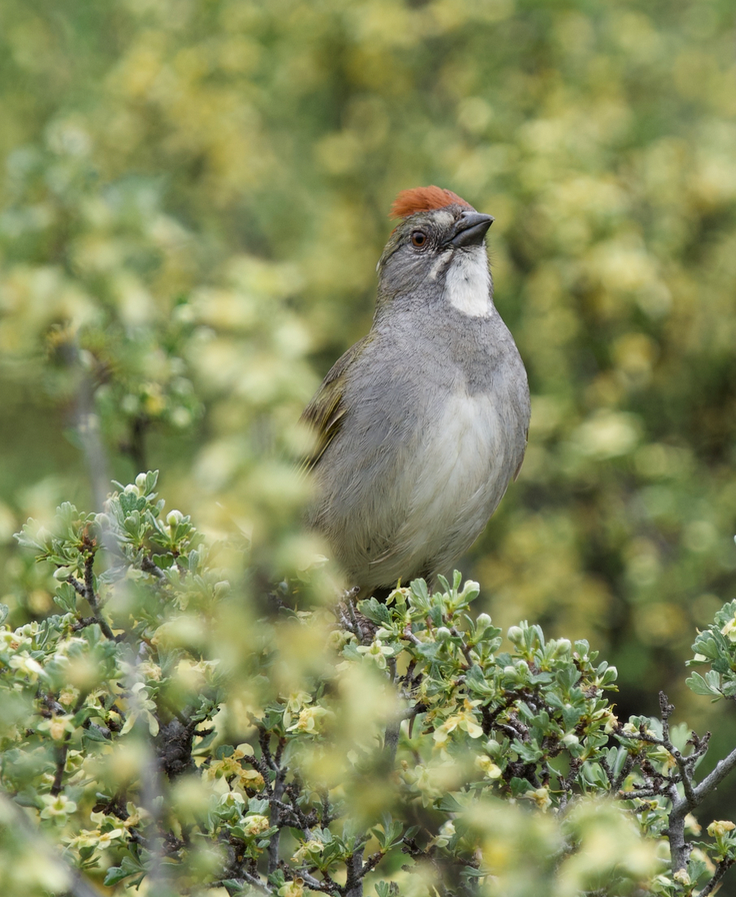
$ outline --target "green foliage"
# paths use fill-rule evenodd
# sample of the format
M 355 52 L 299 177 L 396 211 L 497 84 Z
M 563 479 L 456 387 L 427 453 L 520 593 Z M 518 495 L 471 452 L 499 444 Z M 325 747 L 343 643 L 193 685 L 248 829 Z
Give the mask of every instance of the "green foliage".
M 733 479 L 736 410 L 731 361 L 736 324 L 733 296 L 736 194 L 730 155 L 734 140 L 730 0 L 703 0 L 696 5 L 616 0 L 603 4 L 454 0 L 328 0 L 324 3 L 167 0 L 89 7 L 68 0 L 35 6 L 7 0 L 0 34 L 5 182 L 1 185 L 0 280 L 2 287 L 0 410 L 18 439 L 2 449 L 0 531 L 79 492 L 79 463 L 65 445 L 63 415 L 77 389 L 63 359 L 76 356 L 94 397 L 115 477 L 128 478 L 154 463 L 175 483 L 188 479 L 187 500 L 209 531 L 223 531 L 233 518 L 273 553 L 273 570 L 294 547 L 288 514 L 303 493 L 277 462 L 264 465 L 262 447 L 293 448 L 292 424 L 330 362 L 365 331 L 371 313 L 375 262 L 388 233 L 387 209 L 399 188 L 439 181 L 496 216 L 491 239 L 498 305 L 508 319 L 530 371 L 534 400 L 531 439 L 523 473 L 475 553 L 473 572 L 504 628 L 523 615 L 598 639 L 618 665 L 626 695 L 650 674 L 664 683 L 668 665 L 687 648 L 693 627 L 709 624 L 736 559 L 729 537 L 736 507 Z M 60 496 L 51 475 L 67 477 L 72 492 Z M 39 362 L 49 351 L 61 365 L 54 373 Z M 17 484 L 36 487 L 32 497 L 18 493 Z
M 659 894 L 665 897 L 706 893 L 736 859 L 734 823 L 718 820 L 709 826 L 710 841 L 692 841 L 699 828 L 690 813 L 726 774 L 722 772 L 696 784 L 693 773 L 708 744 L 684 728 L 669 731 L 670 707 L 662 696 L 662 720 L 634 717 L 622 725 L 607 697 L 618 675 L 584 640 L 546 640 L 540 627 L 523 623 L 508 631 L 508 649 L 488 614 L 471 612 L 480 588 L 457 573 L 433 595 L 422 580 L 394 591 L 385 605 L 372 599 L 308 607 L 304 585 L 284 583 L 261 619 L 248 623 L 248 597 L 233 568 L 222 569 L 228 546 L 209 546 L 182 512 L 168 511 L 155 492 L 158 474 L 151 471 L 113 493 L 100 513 L 80 513 L 70 502 L 60 505 L 51 530 L 29 521 L 17 539 L 55 572 L 57 613 L 14 629 L 0 628 L 0 780 L 7 831 L 0 839 L 0 864 L 5 867 L 39 827 L 49 845 L 37 871 L 12 881 L 7 894 L 60 893 L 82 877 L 120 892 L 144 882 L 158 894 L 242 893 L 360 895 L 438 893 L 476 895 Z M 693 647 L 717 669 L 730 669 L 732 607 L 728 607 Z M 237 660 L 228 657 L 237 641 L 225 633 L 236 623 L 250 628 Z M 736 765 L 736 750 L 720 767 Z
M 262 759 L 284 739 L 283 769 L 298 771 L 306 824 L 278 828 L 284 868 L 272 872 L 273 888 L 296 894 L 295 869 L 320 876 L 370 830 L 365 856 L 383 855 L 367 880 L 377 894 L 428 893 L 431 879 L 460 870 L 469 882 L 486 867 L 468 865 L 473 844 L 496 873 L 477 887 L 511 893 L 575 893 L 627 852 L 650 869 L 616 806 L 594 802 L 624 770 L 639 791 L 623 814 L 656 840 L 705 744 L 669 727 L 666 701 L 659 726 L 643 717 L 617 728 L 602 690 L 612 685 L 612 668 L 595 670 L 583 636 L 617 666 L 620 706 L 654 712 L 648 683 L 666 690 L 723 756 L 733 745 L 733 716 L 699 696 L 732 699 L 731 605 L 711 623 L 732 582 L 736 405 L 733 371 L 736 210 L 732 4 L 515 0 L 252 0 L 126 0 L 116 4 L 4 0 L 0 33 L 0 152 L 5 162 L 0 184 L 0 599 L 5 607 L 0 725 L 13 794 L 31 801 L 22 815 L 0 800 L 3 888 L 21 894 L 69 890 L 76 881 L 55 848 L 69 838 L 68 855 L 119 890 L 145 872 L 152 893 L 211 881 L 269 863 L 255 803 L 276 774 Z M 390 227 L 385 215 L 397 190 L 424 183 L 445 185 L 497 217 L 490 238 L 497 303 L 522 349 L 534 395 L 526 464 L 465 570 L 483 583 L 478 615 L 462 611 L 454 582 L 440 598 L 412 589 L 427 618 L 417 619 L 404 592 L 387 608 L 367 605 L 332 619 L 330 571 L 313 560 L 320 549 L 298 524 L 308 488 L 288 459 L 306 447 L 295 423 L 322 373 L 369 326 L 376 262 Z M 684 895 L 726 868 L 731 851 L 728 824 L 716 819 L 710 839 L 651 887 Z M 158 508 L 153 481 L 137 480 L 101 510 L 109 475 L 125 483 L 150 466 L 160 466 L 165 494 L 198 521 Z M 416 707 L 415 686 L 427 707 L 402 725 L 394 779 L 382 770 L 388 716 Z M 436 804 L 440 793 L 461 802 L 475 789 L 483 793 L 483 819 Z M 676 672 L 696 628 L 701 628 L 687 690 Z M 38 522 L 22 536 L 44 563 L 13 547 L 12 535 L 30 515 Z M 323 808 L 313 782 L 324 784 L 336 808 Z M 414 661 L 417 686 L 400 681 Z M 400 814 L 387 789 L 409 800 Z M 506 631 L 512 646 L 490 647 Z
M 688 686 L 697 694 L 728 698 L 733 701 L 736 697 L 736 600 L 725 605 L 718 611 L 712 624 L 699 634 L 693 646 L 695 656 L 691 664 L 708 664 L 711 669 L 703 676 L 695 671 L 687 681 Z

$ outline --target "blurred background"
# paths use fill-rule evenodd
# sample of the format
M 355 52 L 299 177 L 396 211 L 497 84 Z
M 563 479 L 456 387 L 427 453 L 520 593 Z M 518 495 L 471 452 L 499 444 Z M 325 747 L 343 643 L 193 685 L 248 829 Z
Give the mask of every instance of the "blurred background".
M 94 502 L 77 423 L 96 428 L 105 448 L 106 476 L 128 483 L 143 468 L 161 468 L 160 493 L 214 536 L 235 526 L 250 535 L 266 569 L 276 576 L 309 555 L 298 521 L 304 488 L 286 459 L 299 443 L 295 420 L 334 360 L 371 325 L 377 259 L 389 232 L 388 208 L 398 190 L 433 183 L 451 189 L 497 219 L 489 235 L 497 303 L 526 360 L 533 396 L 532 428 L 525 467 L 462 569 L 482 584 L 481 603 L 501 627 L 529 618 L 555 637 L 586 638 L 620 671 L 620 714 L 657 712 L 657 690 L 664 688 L 690 726 L 713 729 L 722 748 L 736 739 L 733 718 L 686 691 L 684 661 L 696 632 L 736 590 L 736 19 L 732 0 L 576 0 L 129 0 L 108 4 L 62 0 L 5 0 L 0 11 L 0 452 L 1 600 L 11 606 L 14 625 L 52 609 L 50 577 L 13 549 L 12 533 L 31 515 L 44 522 L 60 501 Z

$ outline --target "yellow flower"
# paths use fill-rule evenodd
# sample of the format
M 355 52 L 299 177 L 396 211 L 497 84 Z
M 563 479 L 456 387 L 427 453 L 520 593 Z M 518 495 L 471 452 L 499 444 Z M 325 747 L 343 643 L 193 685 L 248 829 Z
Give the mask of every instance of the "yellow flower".
M 315 839 L 304 841 L 292 856 L 292 861 L 299 864 L 306 862 L 313 863 L 319 856 L 323 852 L 325 847 L 324 843 Z
M 540 809 L 545 810 L 551 805 L 551 800 L 549 794 L 549 789 L 545 787 L 541 787 L 537 789 L 528 791 L 522 796 L 525 798 L 534 801 Z
M 296 692 L 289 694 L 285 704 L 286 707 L 283 719 L 284 726 L 288 729 L 292 726 L 294 717 L 298 715 L 304 708 L 312 702 L 312 696 L 306 692 Z
M 359 646 L 357 649 L 358 652 L 365 655 L 369 659 L 376 663 L 380 669 L 386 669 L 386 656 L 393 654 L 393 649 L 389 647 L 384 647 L 380 639 L 376 637 L 370 646 Z
M 17 629 L 14 633 L 7 629 L 0 631 L 0 650 L 5 650 L 9 649 L 16 652 L 21 646 L 31 644 L 32 639 L 24 635 Z
M 438 847 L 446 847 L 456 832 L 455 829 L 454 824 L 450 819 L 441 826 L 441 827 L 437 836 L 433 840 L 433 844 Z
M 97 845 L 99 849 L 103 850 L 111 846 L 113 840 L 123 837 L 125 833 L 125 828 L 114 828 L 109 831 L 100 834 Z
M 66 707 L 72 706 L 79 697 L 79 693 L 78 689 L 72 686 L 66 686 L 61 691 L 59 695 L 59 703 Z
M 297 713 L 306 705 L 311 703 L 312 697 L 308 692 L 302 691 L 290 693 L 286 701 L 286 709 L 292 713 Z
M 240 772 L 238 783 L 243 789 L 254 792 L 259 792 L 263 790 L 265 784 L 262 775 L 254 769 L 245 769 Z
M 433 732 L 433 737 L 438 747 L 444 747 L 448 740 L 451 733 L 458 728 L 467 732 L 470 737 L 474 739 L 480 737 L 483 733 L 482 729 L 475 718 L 474 707 L 478 705 L 481 701 L 470 701 L 466 698 L 464 701 L 463 708 L 460 712 L 449 717 Z
M 64 843 L 71 847 L 83 848 L 86 847 L 93 847 L 97 846 L 99 837 L 98 832 L 87 830 L 82 830 L 79 834 L 73 837 L 62 839 Z
M 491 758 L 486 755 L 480 755 L 475 758 L 475 764 L 483 773 L 489 779 L 494 780 L 500 778 L 502 774 L 502 770 Z
M 603 731 L 607 734 L 610 734 L 618 728 L 619 722 L 618 718 L 611 710 L 606 713 L 607 720 Z
M 68 732 L 73 731 L 72 718 L 68 715 L 58 715 L 42 721 L 38 725 L 38 730 L 48 732 L 54 741 L 62 741 Z
M 713 821 L 707 828 L 707 832 L 711 837 L 722 838 L 729 832 L 736 828 L 736 824 L 729 820 L 722 820 L 718 821 Z
M 267 816 L 255 814 L 246 818 L 242 827 L 246 836 L 256 836 L 268 830 L 270 826 L 270 822 Z
M 28 676 L 31 681 L 35 682 L 39 675 L 43 675 L 44 672 L 42 666 L 34 659 L 30 655 L 27 651 L 11 656 L 9 662 L 9 666 L 22 674 Z
M 74 812 L 77 808 L 76 803 L 68 798 L 64 794 L 56 795 L 46 795 L 43 797 L 44 807 L 40 814 L 42 818 L 58 819 L 59 821 L 63 821 L 67 815 Z
M 288 727 L 288 731 L 302 732 L 308 734 L 317 734 L 319 730 L 319 725 L 323 718 L 333 714 L 325 708 L 318 706 L 305 707 L 300 713 L 297 722 Z

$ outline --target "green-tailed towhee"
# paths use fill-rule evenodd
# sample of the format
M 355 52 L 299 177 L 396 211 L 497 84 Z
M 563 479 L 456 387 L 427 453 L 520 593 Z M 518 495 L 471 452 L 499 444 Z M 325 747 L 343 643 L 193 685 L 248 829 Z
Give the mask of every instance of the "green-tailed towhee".
M 362 597 L 385 594 L 397 584 L 421 576 L 433 581 L 438 573 L 446 573 L 477 538 L 521 467 L 531 411 L 526 371 L 512 336 L 495 308 L 484 235 L 494 219 L 477 211 L 453 192 L 433 186 L 402 191 L 392 206 L 391 216 L 400 219 L 378 262 L 378 295 L 372 330 L 337 360 L 302 416 L 317 432 L 316 446 L 309 462 L 317 490 L 308 523 L 323 534 L 352 586 L 360 587 Z

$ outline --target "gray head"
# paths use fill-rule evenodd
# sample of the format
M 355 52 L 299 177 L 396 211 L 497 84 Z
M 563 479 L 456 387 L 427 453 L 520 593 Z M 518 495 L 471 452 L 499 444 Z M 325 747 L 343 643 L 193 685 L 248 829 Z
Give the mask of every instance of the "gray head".
M 377 315 L 403 295 L 412 296 L 430 290 L 437 295 L 444 294 L 451 286 L 457 308 L 467 304 L 460 291 L 471 289 L 490 300 L 491 282 L 485 246 L 485 235 L 493 220 L 491 216 L 479 213 L 468 203 L 451 191 L 432 186 L 403 191 L 392 205 L 391 216 L 401 219 L 391 235 L 378 264 L 379 288 Z

